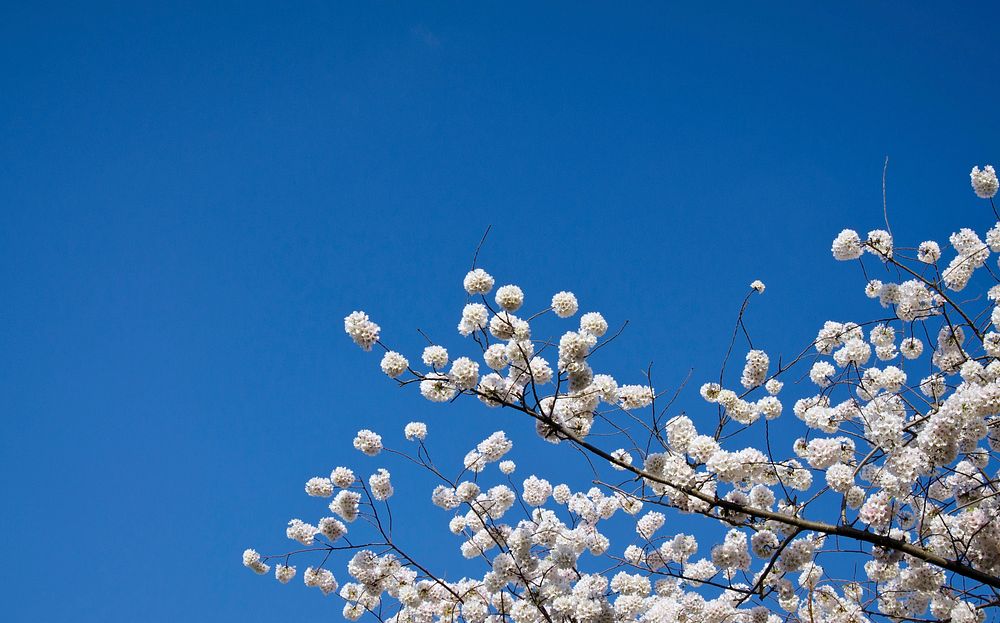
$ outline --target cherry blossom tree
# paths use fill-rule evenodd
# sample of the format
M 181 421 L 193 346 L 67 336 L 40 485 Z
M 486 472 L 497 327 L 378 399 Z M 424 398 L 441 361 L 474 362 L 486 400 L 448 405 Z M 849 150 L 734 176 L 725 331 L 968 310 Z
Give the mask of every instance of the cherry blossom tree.
M 945 248 L 933 241 L 897 248 L 887 225 L 864 236 L 846 228 L 831 243 L 834 259 L 860 263 L 877 318 L 863 322 L 826 321 L 800 353 L 785 362 L 749 345 L 740 377 L 726 371 L 700 388 L 711 427 L 670 412 L 669 396 L 655 390 L 649 377 L 627 384 L 592 368 L 593 356 L 617 337 L 599 312 L 582 313 L 573 293 L 558 291 L 541 311 L 525 314 L 526 296 L 517 285 L 501 285 L 474 262 L 463 283 L 468 298 L 456 330 L 468 340 L 468 352 L 457 356 L 431 343 L 414 363 L 397 351 L 363 311 L 346 316 L 345 331 L 364 351 L 381 350 L 381 371 L 401 387 L 412 387 L 431 402 L 479 401 L 484 408 L 512 409 L 546 441 L 580 450 L 580 464 L 566 467 L 591 473 L 592 488 L 574 491 L 559 473 L 515 477 L 513 443 L 502 430 L 487 436 L 454 468 L 433 462 L 427 425 L 412 421 L 398 437 L 409 449 L 389 448 L 375 430 L 359 430 L 353 446 L 366 457 L 393 455 L 410 468 L 427 472 L 430 501 L 455 537 L 454 549 L 480 571 L 468 577 L 447 578 L 415 559 L 394 539 L 391 520 L 392 475 L 382 466 L 360 474 L 343 465 L 304 484 L 307 495 L 331 500 L 315 524 L 292 518 L 285 532 L 298 548 L 266 556 L 246 549 L 243 565 L 287 583 L 300 573 L 306 585 L 340 597 L 347 620 L 370 616 L 390 623 L 572 623 L 620 621 L 726 623 L 925 621 L 977 622 L 996 619 L 1000 600 L 1000 484 L 997 477 L 1000 434 L 1000 279 L 989 264 L 991 252 L 1000 252 L 1000 221 L 981 236 L 972 228 L 952 233 Z M 720 536 L 707 543 L 666 530 L 677 512 L 700 518 Z M 971 172 L 973 191 L 992 206 L 999 182 L 991 165 Z M 774 444 L 768 423 L 779 418 L 802 434 L 789 448 Z M 555 344 L 532 336 L 535 323 L 573 323 Z M 606 535 L 613 524 L 628 525 L 629 542 L 611 542 Z M 742 304 L 737 329 L 751 298 L 765 293 L 765 284 L 755 280 Z M 782 390 L 789 379 L 801 396 L 785 398 Z M 837 564 L 844 556 L 857 559 L 857 566 Z

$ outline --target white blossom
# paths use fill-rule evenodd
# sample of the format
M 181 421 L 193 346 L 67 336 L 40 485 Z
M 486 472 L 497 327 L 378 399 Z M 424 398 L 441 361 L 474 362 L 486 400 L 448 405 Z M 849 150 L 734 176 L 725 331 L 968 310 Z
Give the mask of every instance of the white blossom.
M 513 285 L 505 285 L 498 288 L 495 297 L 496 303 L 504 310 L 510 312 L 516 312 L 523 305 L 524 299 L 524 294 L 520 287 Z
M 891 235 L 885 230 L 873 230 L 868 233 L 865 249 L 871 253 L 882 258 L 891 258 L 893 254 L 893 241 Z
M 472 389 L 478 384 L 479 376 L 479 365 L 468 357 L 460 357 L 453 362 L 449 376 L 451 380 L 458 389 Z
M 337 590 L 338 585 L 333 575 L 329 570 L 323 569 L 316 569 L 309 566 L 303 574 L 305 586 L 319 588 L 325 596 Z
M 420 372 L 380 338 L 380 328 L 362 311 L 345 317 L 345 331 L 360 348 L 384 347 L 380 367 L 401 389 L 417 389 L 425 399 L 456 405 L 441 421 L 451 431 L 431 447 L 424 422 L 412 421 L 404 426 L 406 448 L 384 452 L 381 435 L 365 427 L 352 439 L 355 450 L 386 463 L 359 478 L 345 465 L 305 481 L 305 494 L 328 503 L 330 514 L 313 524 L 293 518 L 285 528 L 292 552 L 266 557 L 248 548 L 242 563 L 259 575 L 273 571 L 281 584 L 297 576 L 292 557 L 302 560 L 304 584 L 341 595 L 345 619 L 358 621 L 367 611 L 386 614 L 388 623 L 542 623 L 568 621 L 615 623 L 778 623 L 786 619 L 825 623 L 866 623 L 884 620 L 949 620 L 953 623 L 981 623 L 997 614 L 987 588 L 1000 573 L 1000 499 L 995 457 L 1000 445 L 1000 290 L 986 261 L 1000 250 L 1000 225 L 990 215 L 949 210 L 970 221 L 949 223 L 945 264 L 936 241 L 896 246 L 889 230 L 841 231 L 830 246 L 834 259 L 859 261 L 858 309 L 872 314 L 854 321 L 816 321 L 815 341 L 775 360 L 737 333 L 730 349 L 749 348 L 742 369 L 726 365 L 698 390 L 704 401 L 692 404 L 665 392 L 662 405 L 649 385 L 620 384 L 609 371 L 608 323 L 599 312 L 583 313 L 578 327 L 559 328 L 555 318 L 542 314 L 517 318 L 525 293 L 515 284 L 498 287 L 490 305 L 495 279 L 475 268 L 462 281 L 468 295 L 457 330 L 468 339 L 452 357 L 441 345 L 424 348 Z M 433 550 L 463 556 L 462 576 L 448 576 L 407 557 L 391 526 L 417 525 L 419 538 L 437 539 L 440 531 L 447 524 L 449 541 L 427 543 Z M 432 506 L 395 508 L 396 495 L 410 495 L 422 471 Z M 993 198 L 999 184 L 991 166 L 970 174 L 977 196 Z M 467 432 L 494 420 L 527 427 L 507 433 L 499 429 L 469 449 Z M 823 282 L 831 309 L 847 309 L 848 283 L 832 277 Z M 567 319 L 580 311 L 575 295 L 564 290 L 551 298 L 554 316 Z M 781 331 L 799 326 L 792 313 L 809 312 L 805 303 L 780 310 L 774 320 Z M 697 531 L 703 546 L 675 527 L 706 520 L 724 529 Z M 529 439 L 516 457 L 512 440 L 533 430 L 556 449 Z M 693 336 L 708 346 L 730 338 L 732 326 L 717 335 Z M 326 564 L 345 566 L 348 576 L 341 587 Z M 856 577 L 835 556 L 859 563 Z M 764 282 L 754 280 L 749 294 L 765 292 Z M 515 458 L 527 477 L 514 482 Z M 496 410 L 476 415 L 481 403 Z
M 522 499 L 530 506 L 542 506 L 552 493 L 553 488 L 547 480 L 537 478 L 533 475 L 524 481 L 523 488 Z
M 354 311 L 345 318 L 345 331 L 352 339 L 356 344 L 366 351 L 370 351 L 375 342 L 379 340 L 380 327 L 369 319 L 369 317 L 363 311 Z
M 575 314 L 578 310 L 578 303 L 574 294 L 566 291 L 561 291 L 554 295 L 551 302 L 551 306 L 556 315 L 561 318 L 567 318 Z
M 931 264 L 935 263 L 941 258 L 941 251 L 937 242 L 928 240 L 921 243 L 918 247 L 918 251 L 917 256 L 918 260 L 924 263 Z
M 379 468 L 376 473 L 372 474 L 369 478 L 369 485 L 373 498 L 380 501 L 387 500 L 394 492 L 390 479 L 390 473 L 385 468 Z
M 582 315 L 580 321 L 580 331 L 598 337 L 604 336 L 608 329 L 608 323 L 600 313 L 596 312 L 589 312 Z
M 353 522 L 358 516 L 360 508 L 360 503 L 361 495 L 354 491 L 340 490 L 329 505 L 330 510 L 348 522 Z
M 296 568 L 293 566 L 288 566 L 280 564 L 275 566 L 275 576 L 278 581 L 284 584 L 288 583 L 296 574 Z
M 305 486 L 305 490 L 308 495 L 316 497 L 329 497 L 333 495 L 333 490 L 334 486 L 330 479 L 318 477 L 315 477 L 308 480 Z
M 445 368 L 449 360 L 447 350 L 440 346 L 432 345 L 425 348 L 422 355 L 422 360 L 425 365 L 437 369 Z
M 420 393 L 427 399 L 433 402 L 448 402 L 454 397 L 457 392 L 456 386 L 452 383 L 449 376 L 441 373 L 428 373 L 420 383 Z
M 975 165 L 972 169 L 970 175 L 972 187 L 978 197 L 986 199 L 991 198 L 997 193 L 998 187 L 998 181 L 997 176 L 992 165 L 987 165 L 982 169 Z
M 416 440 L 422 440 L 426 439 L 427 433 L 427 425 L 422 422 L 409 422 L 404 428 L 404 435 L 406 439 L 411 441 Z
M 287 538 L 299 541 L 302 545 L 311 546 L 314 542 L 314 537 L 318 532 L 317 527 L 297 519 L 293 519 L 289 521 L 286 531 Z
M 835 368 L 828 362 L 822 361 L 815 362 L 810 371 L 810 379 L 817 385 L 821 387 L 827 387 L 830 383 L 830 378 L 835 374 Z
M 396 378 L 405 372 L 409 365 L 407 359 L 400 354 L 394 351 L 388 351 L 383 357 L 381 364 L 381 368 L 384 373 L 391 378 Z
M 463 281 L 463 286 L 467 293 L 471 295 L 478 294 L 487 294 L 492 290 L 494 283 L 494 278 L 482 269 L 476 268 L 469 272 L 465 277 Z
M 353 444 L 354 448 L 369 456 L 377 456 L 383 448 L 381 436 L 371 430 L 363 429 L 358 431 L 354 439 Z
M 351 486 L 355 480 L 355 476 L 353 471 L 347 467 L 339 466 L 334 469 L 331 473 L 330 479 L 333 485 L 340 488 L 346 488 Z
M 769 365 L 769 357 L 764 351 L 758 350 L 750 350 L 746 356 L 746 361 L 741 379 L 741 383 L 745 388 L 749 389 L 763 384 L 766 378 Z
M 618 392 L 620 405 L 625 409 L 637 409 L 649 406 L 652 402 L 654 395 L 653 389 L 649 386 L 637 385 L 624 385 L 619 387 Z
M 476 331 L 486 329 L 488 325 L 488 320 L 489 316 L 487 308 L 483 304 L 477 303 L 470 303 L 465 306 L 462 312 L 462 316 L 458 326 L 459 333 L 463 336 L 468 336 Z
M 268 565 L 262 562 L 259 554 L 256 550 L 248 549 L 243 552 L 243 565 L 260 575 L 266 574 L 271 569 Z
M 840 232 L 833 242 L 832 249 L 834 258 L 842 261 L 856 259 L 862 255 L 863 249 L 860 238 L 856 231 L 850 229 L 846 229 Z

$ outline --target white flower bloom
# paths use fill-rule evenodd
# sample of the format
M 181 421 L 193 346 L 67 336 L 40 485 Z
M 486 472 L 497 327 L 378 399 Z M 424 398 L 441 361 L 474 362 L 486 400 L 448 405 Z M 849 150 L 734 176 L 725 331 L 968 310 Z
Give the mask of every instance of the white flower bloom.
M 692 580 L 709 580 L 719 571 L 711 561 L 703 558 L 694 563 L 685 563 L 683 567 L 683 576 Z M 699 582 L 693 582 L 696 586 Z
M 383 448 L 381 436 L 371 430 L 365 429 L 361 429 L 357 434 L 353 442 L 354 448 L 369 456 L 375 456 L 379 454 Z
M 633 462 L 633 457 L 628 451 L 623 448 L 621 448 L 610 453 L 616 460 L 631 466 Z M 616 463 L 611 462 L 611 465 L 613 469 L 620 471 L 624 471 L 626 468 Z
M 854 479 L 853 469 L 847 465 L 838 462 L 830 466 L 826 472 L 826 481 L 833 490 L 841 493 L 845 493 L 855 484 Z
M 719 444 L 714 438 L 708 435 L 699 435 L 692 440 L 688 446 L 687 454 L 693 459 L 698 462 L 703 463 L 707 462 L 713 455 L 719 451 Z
M 261 561 L 261 557 L 257 551 L 252 549 L 246 549 L 243 554 L 243 565 L 260 575 L 268 573 L 270 567 Z
M 331 473 L 330 480 L 336 487 L 343 488 L 351 487 L 355 480 L 355 475 L 351 469 L 342 466 L 340 467 L 336 467 Z
M 970 258 L 978 258 L 978 256 L 988 256 L 987 245 L 981 240 L 976 232 L 969 228 L 963 228 L 949 236 L 949 241 L 959 254 Z M 983 262 L 976 259 L 972 260 L 977 266 L 981 266 Z
M 462 533 L 465 529 L 467 524 L 465 517 L 461 515 L 453 516 L 449 523 L 449 529 L 452 533 L 457 535 Z
M 533 475 L 523 482 L 523 491 L 522 498 L 527 505 L 537 507 L 544 505 L 546 501 L 552 493 L 553 488 L 547 480 L 537 478 Z
M 765 285 L 762 281 L 758 280 L 754 280 L 750 285 L 751 289 L 755 290 L 758 294 L 763 294 L 765 290 Z
M 345 331 L 352 339 L 356 344 L 366 351 L 370 351 L 375 342 L 379 340 L 380 327 L 369 319 L 369 317 L 363 311 L 354 311 L 345 318 Z
M 275 566 L 275 576 L 278 581 L 284 584 L 288 583 L 296 574 L 296 567 L 283 565 L 280 564 Z
M 833 357 L 838 366 L 845 368 L 851 363 L 859 367 L 865 365 L 870 357 L 871 353 L 871 348 L 869 344 L 863 340 L 858 338 L 853 338 L 845 342 L 844 346 L 833 353 Z
M 983 343 L 984 351 L 991 357 L 1000 357 L 1000 333 L 994 332 L 988 332 L 984 337 Z
M 936 263 L 941 257 L 941 251 L 937 242 L 928 240 L 919 244 L 917 256 L 918 260 L 924 263 L 931 264 Z
M 407 370 L 409 363 L 406 358 L 399 353 L 394 351 L 388 351 L 383 357 L 381 364 L 381 368 L 384 373 L 391 378 L 395 378 L 401 375 Z
M 490 369 L 497 371 L 501 371 L 505 369 L 510 362 L 507 352 L 506 344 L 496 343 L 491 345 L 484 351 L 483 356 L 485 362 Z
M 978 166 L 974 166 L 971 171 L 970 175 L 972 187 L 978 197 L 986 199 L 991 198 L 997 193 L 998 187 L 998 179 L 996 174 L 992 165 L 987 165 L 981 170 Z
M 330 479 L 326 478 L 315 477 L 308 480 L 305 485 L 305 490 L 308 495 L 316 497 L 329 497 L 333 495 L 333 484 Z
M 574 294 L 566 291 L 561 291 L 554 295 L 551 302 L 551 306 L 556 315 L 561 318 L 567 318 L 575 314 L 578 310 L 578 303 Z
M 332 517 L 324 517 L 319 521 L 318 528 L 319 532 L 325 536 L 331 542 L 336 541 L 347 533 L 347 528 L 342 522 Z
M 472 295 L 479 294 L 487 294 L 492 290 L 494 283 L 494 278 L 482 269 L 476 268 L 468 273 L 465 277 L 463 282 L 464 288 L 468 294 Z
M 383 501 L 391 497 L 394 491 L 390 478 L 390 474 L 385 468 L 379 468 L 376 473 L 372 474 L 369 478 L 369 486 L 371 490 L 372 496 L 375 500 Z
M 507 312 L 501 312 L 492 317 L 489 323 L 489 330 L 492 335 L 500 340 L 521 339 L 530 339 L 530 325 L 525 321 Z
M 333 575 L 329 570 L 323 569 L 315 569 L 309 566 L 304 573 L 304 584 L 309 587 L 315 587 L 320 589 L 325 596 L 337 590 L 338 585 Z
M 864 522 L 871 525 L 876 530 L 883 530 L 887 528 L 892 517 L 891 512 L 892 501 L 888 493 L 882 491 L 874 494 L 866 500 L 859 511 L 859 518 Z
M 588 396 L 595 396 L 601 401 L 610 404 L 615 404 L 618 400 L 618 385 L 614 378 L 609 375 L 603 374 L 596 374 L 591 380 L 590 386 L 585 390 L 584 394 Z
M 626 547 L 624 554 L 624 558 L 631 563 L 635 565 L 639 564 L 644 557 L 644 553 L 642 549 L 634 545 L 630 545 Z
M 365 607 L 359 603 L 353 603 L 348 602 L 343 606 L 342 615 L 345 620 L 353 622 L 358 621 L 365 613 Z
M 482 330 L 486 329 L 489 323 L 489 314 L 487 309 L 483 304 L 477 303 L 466 304 L 463 310 L 461 319 L 457 327 L 459 332 L 463 336 L 468 336 L 478 330 Z
M 624 385 L 619 387 L 618 391 L 619 401 L 622 408 L 629 410 L 642 408 L 648 406 L 652 403 L 654 395 L 653 389 L 649 386 L 637 385 Z
M 916 359 L 922 354 L 924 346 L 922 341 L 917 338 L 912 337 L 906 338 L 900 343 L 900 352 L 905 359 Z
M 411 441 L 416 440 L 425 440 L 427 433 L 427 425 L 422 422 L 409 422 L 404 428 L 404 434 L 406 439 Z
M 425 379 L 419 383 L 421 395 L 433 402 L 447 402 L 451 400 L 457 392 L 455 385 L 451 382 L 448 375 L 437 373 L 430 373 L 425 375 Z
M 865 498 L 865 490 L 858 486 L 852 486 L 845 495 L 845 500 L 848 506 L 853 509 L 859 508 L 862 504 Z
M 893 255 L 893 241 L 891 236 L 886 230 L 873 230 L 868 233 L 868 237 L 865 249 L 869 252 L 877 256 L 884 258 L 891 258 Z
M 517 285 L 506 285 L 499 288 L 496 293 L 495 298 L 496 303 L 504 310 L 510 312 L 515 312 L 523 305 L 524 299 L 523 291 Z
M 644 539 L 648 541 L 652 539 L 654 533 L 664 525 L 666 517 L 663 514 L 655 511 L 652 511 L 645 514 L 636 524 L 636 532 Z
M 598 337 L 604 336 L 608 329 L 608 323 L 600 313 L 596 312 L 589 312 L 582 315 L 580 321 L 580 331 Z
M 761 558 L 766 558 L 770 557 L 780 544 L 777 536 L 772 530 L 763 530 L 754 534 L 751 538 L 751 549 L 755 555 Z
M 318 532 L 317 527 L 297 519 L 293 519 L 289 521 L 286 531 L 286 536 L 290 539 L 295 540 L 306 546 L 311 546 L 314 542 L 314 537 Z
M 445 368 L 449 360 L 448 354 L 446 349 L 440 346 L 433 345 L 425 348 L 422 355 L 422 360 L 425 365 L 437 369 Z
M 467 357 L 460 357 L 454 361 L 449 375 L 451 380 L 458 389 L 472 389 L 478 384 L 479 378 L 479 365 L 475 362 Z
M 760 411 L 764 415 L 767 420 L 773 420 L 780 416 L 783 410 L 782 404 L 778 398 L 774 396 L 766 396 L 757 401 L 755 404 L 756 409 Z
M 480 401 L 490 407 L 498 407 L 505 401 L 511 399 L 516 399 L 518 393 L 515 387 L 502 377 L 494 372 L 483 376 L 477 389 Z
M 516 467 L 515 462 L 510 460 L 505 460 L 500 462 L 498 466 L 501 472 L 506 475 L 510 475 L 515 471 Z
M 348 522 L 353 522 L 358 516 L 360 508 L 360 504 L 361 494 L 354 491 L 340 490 L 329 505 L 330 510 Z
M 485 463 L 489 463 L 498 461 L 513 448 L 513 444 L 506 436 L 505 431 L 496 431 L 484 440 L 477 444 L 476 451 L 479 460 Z
M 700 396 L 708 402 L 713 403 L 717 402 L 722 389 L 722 387 L 717 383 L 704 383 L 700 389 Z
M 745 366 L 742 374 L 741 383 L 745 389 L 750 389 L 756 387 L 762 384 L 766 378 L 769 365 L 769 357 L 764 351 L 758 350 L 752 350 L 747 353 Z
M 565 484 L 559 484 L 554 487 L 553 492 L 553 499 L 558 504 L 566 504 L 571 496 L 571 489 Z
M 432 503 L 441 508 L 447 510 L 451 510 L 458 507 L 461 503 L 457 497 L 454 489 L 439 485 L 432 493 Z
M 859 235 L 856 231 L 849 229 L 845 229 L 833 240 L 832 251 L 835 259 L 842 261 L 857 259 L 862 255 L 863 249 Z
M 468 503 L 476 499 L 479 495 L 481 491 L 480 487 L 476 483 L 469 481 L 464 481 L 457 486 L 455 490 L 455 495 L 460 501 Z
M 537 385 L 543 385 L 548 383 L 552 380 L 554 373 L 547 361 L 540 357 L 533 357 L 529 363 L 528 367 L 531 381 Z
M 996 252 L 1000 252 L 1000 222 L 996 222 L 987 232 L 985 237 L 986 239 L 986 243 L 991 251 Z
M 830 378 L 835 374 L 835 368 L 828 362 L 820 360 L 815 362 L 810 371 L 810 379 L 817 385 L 821 387 L 827 387 L 830 383 Z

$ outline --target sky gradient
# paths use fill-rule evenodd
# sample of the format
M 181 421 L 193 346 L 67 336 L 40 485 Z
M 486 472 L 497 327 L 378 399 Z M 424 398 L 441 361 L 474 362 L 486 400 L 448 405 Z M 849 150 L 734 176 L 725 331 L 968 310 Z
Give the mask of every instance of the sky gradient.
M 627 332 L 602 354 L 601 366 L 624 382 L 637 382 L 651 360 L 658 389 L 676 387 L 693 368 L 691 383 L 677 405 L 695 419 L 715 417 L 697 397 L 697 386 L 717 375 L 739 305 L 753 278 L 768 284 L 746 317 L 756 344 L 775 355 L 799 352 L 825 320 L 863 320 L 882 312 L 862 295 L 858 267 L 832 261 L 829 242 L 844 226 L 864 231 L 883 226 L 881 176 L 886 155 L 888 212 L 898 244 L 912 246 L 969 225 L 983 233 L 993 218 L 968 187 L 970 166 L 998 161 L 997 6 L 847 2 L 828 7 L 713 3 L 696 11 L 645 2 L 621 6 L 589 3 L 321 3 L 35 3 L 6 7 L 0 26 L 0 479 L 5 495 L 0 524 L 5 561 L 0 568 L 7 621 L 337 620 L 341 604 L 302 586 L 254 577 L 239 565 L 244 547 L 278 550 L 288 518 L 318 519 L 324 506 L 301 493 L 304 481 L 347 461 L 374 470 L 349 447 L 357 428 L 375 428 L 398 448 L 406 421 L 426 420 L 440 462 L 455 465 L 473 444 L 500 427 L 512 434 L 520 479 L 572 456 L 538 441 L 522 419 L 469 402 L 442 407 L 395 387 L 378 371 L 378 356 L 359 351 L 343 333 L 343 316 L 358 308 L 371 313 L 392 345 L 417 361 L 423 330 L 452 349 L 464 344 L 453 328 L 466 298 L 460 284 L 484 229 L 493 226 L 478 262 L 502 282 L 522 285 L 533 310 L 564 288 Z M 396 470 L 401 537 L 440 568 L 458 568 L 458 544 L 428 494 Z

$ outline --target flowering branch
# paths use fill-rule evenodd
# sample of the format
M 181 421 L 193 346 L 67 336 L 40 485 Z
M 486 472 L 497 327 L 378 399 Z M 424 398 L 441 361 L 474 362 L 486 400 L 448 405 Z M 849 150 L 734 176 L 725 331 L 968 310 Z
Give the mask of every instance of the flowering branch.
M 275 560 L 275 578 L 285 583 L 297 574 L 291 557 L 324 556 L 302 574 L 306 585 L 344 599 L 343 616 L 354 621 L 368 613 L 384 623 L 551 623 L 618 622 L 781 623 L 782 617 L 815 623 L 861 623 L 876 620 L 981 623 L 1000 603 L 1000 331 L 1000 282 L 985 262 L 1000 249 L 1000 221 L 981 238 L 973 229 L 962 229 L 947 238 L 956 255 L 941 271 L 942 248 L 935 241 L 920 242 L 912 259 L 899 254 L 890 231 L 885 186 L 888 158 L 883 171 L 883 230 L 871 230 L 865 239 L 849 228 L 833 239 L 834 259 L 858 261 L 866 280 L 865 294 L 889 311 L 865 323 L 826 321 L 810 345 L 772 372 L 770 355 L 754 345 L 744 315 L 753 298 L 766 290 L 757 280 L 743 299 L 717 381 L 703 384 L 699 393 L 717 414 L 713 434 L 704 434 L 687 414 L 668 415 L 684 383 L 665 406 L 653 386 L 651 363 L 639 384 L 624 384 L 593 369 L 597 353 L 619 336 L 628 322 L 607 338 L 608 322 L 598 312 L 588 312 L 557 341 L 532 338 L 532 323 L 548 317 L 566 320 L 580 312 L 575 294 L 558 291 L 542 312 L 518 319 L 525 297 L 518 285 L 501 285 L 477 264 L 485 233 L 463 283 L 467 298 L 457 329 L 479 352 L 455 358 L 429 339 L 417 366 L 381 341 L 381 328 L 361 311 L 346 316 L 345 331 L 363 349 L 382 348 L 381 370 L 401 387 L 416 386 L 427 401 L 449 404 L 465 397 L 525 414 L 545 442 L 568 444 L 585 459 L 595 485 L 585 492 L 530 474 L 516 491 L 511 439 L 495 431 L 465 455 L 458 477 L 448 479 L 430 459 L 426 424 L 411 421 L 403 431 L 415 452 L 386 448 L 379 433 L 361 429 L 352 444 L 362 455 L 397 460 L 405 469 L 422 470 L 435 483 L 430 502 L 449 514 L 448 531 L 461 538 L 460 555 L 484 570 L 458 580 L 444 578 L 404 552 L 392 535 L 392 476 L 381 466 L 365 480 L 343 465 L 305 484 L 307 495 L 329 499 L 330 513 L 315 525 L 291 519 L 285 535 L 304 546 L 283 555 L 262 557 L 253 549 L 244 552 L 244 565 L 265 574 Z M 685 513 L 704 519 L 700 539 L 712 541 L 708 558 L 694 559 L 699 541 L 689 534 L 662 535 L 668 513 Z M 977 196 L 992 200 L 1000 185 L 992 167 L 974 168 L 970 177 Z M 786 455 L 769 422 L 783 416 L 789 403 L 796 419 L 782 428 L 803 430 Z M 603 527 L 623 515 L 638 538 L 614 552 Z M 333 552 L 353 551 L 346 565 L 350 581 L 341 586 L 325 566 Z M 737 389 L 726 369 L 741 333 L 748 349 Z M 976 312 L 978 297 L 956 302 L 978 272 L 989 303 Z M 863 573 L 837 579 L 819 561 L 837 572 L 863 561 Z M 922 356 L 932 372 L 915 383 L 909 378 Z M 869 255 L 886 271 L 886 282 L 870 277 Z M 345 535 L 353 529 L 373 533 L 356 547 Z M 611 451 L 593 441 L 595 434 L 622 446 Z M 805 390 L 798 399 L 787 399 L 786 383 Z M 394 601 L 394 615 L 383 615 L 386 600 Z M 502 478 L 489 486 L 493 463 Z M 756 445 L 739 448 L 733 443 L 751 438 Z

